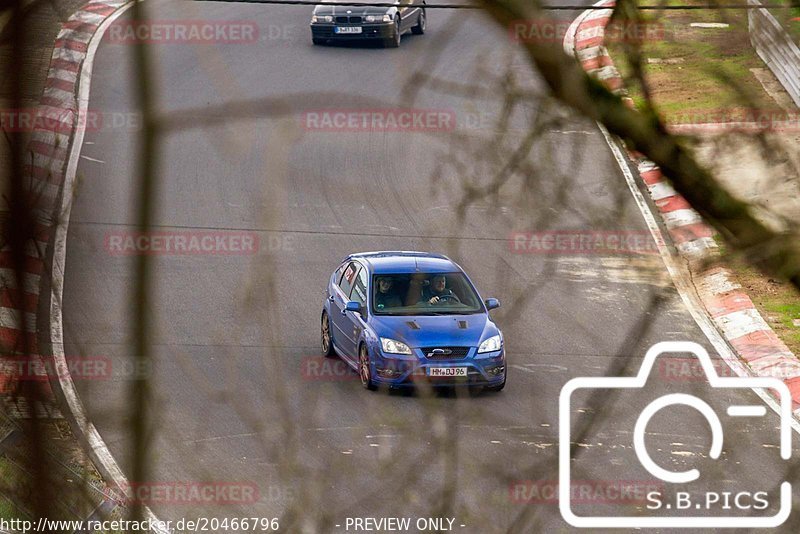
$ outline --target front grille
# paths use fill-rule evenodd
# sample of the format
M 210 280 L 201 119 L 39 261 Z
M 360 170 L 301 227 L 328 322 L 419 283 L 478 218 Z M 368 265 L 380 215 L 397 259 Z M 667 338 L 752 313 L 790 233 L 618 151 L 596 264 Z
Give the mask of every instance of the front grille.
M 462 359 L 466 357 L 470 349 L 469 347 L 429 347 L 420 349 L 428 360 L 443 360 Z M 440 349 L 445 352 L 444 354 L 437 352 L 436 354 L 432 354 L 435 349 Z
M 358 24 L 362 23 L 362 16 L 337 16 L 335 19 L 337 23 L 349 23 Z

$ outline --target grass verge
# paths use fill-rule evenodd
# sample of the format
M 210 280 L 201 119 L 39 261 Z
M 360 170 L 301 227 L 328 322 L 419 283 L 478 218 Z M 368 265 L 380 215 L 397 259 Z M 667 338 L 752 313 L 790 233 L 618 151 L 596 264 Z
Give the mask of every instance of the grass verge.
M 617 39 L 606 44 L 635 104 L 641 106 L 644 99 L 644 90 L 632 76 L 633 70 L 626 54 L 636 44 L 641 46 L 646 78 L 654 103 L 667 124 L 696 124 L 706 122 L 725 122 L 744 120 L 756 110 L 774 115 L 784 113 L 765 92 L 751 69 L 764 69 L 765 65 L 751 47 L 748 34 L 746 10 L 668 10 L 649 13 L 646 23 L 655 30 L 640 33 L 647 36 L 635 44 L 633 39 Z M 727 24 L 723 27 L 696 27 L 691 24 Z M 702 3 L 697 0 L 689 0 L 686 4 L 695 5 Z

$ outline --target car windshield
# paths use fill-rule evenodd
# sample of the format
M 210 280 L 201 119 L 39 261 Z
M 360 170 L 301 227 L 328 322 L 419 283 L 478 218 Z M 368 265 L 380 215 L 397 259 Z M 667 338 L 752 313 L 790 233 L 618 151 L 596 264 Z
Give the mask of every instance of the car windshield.
M 484 309 L 479 297 L 464 274 L 457 272 L 450 273 L 377 274 L 373 276 L 371 296 L 373 313 L 377 315 L 453 315 L 481 313 Z

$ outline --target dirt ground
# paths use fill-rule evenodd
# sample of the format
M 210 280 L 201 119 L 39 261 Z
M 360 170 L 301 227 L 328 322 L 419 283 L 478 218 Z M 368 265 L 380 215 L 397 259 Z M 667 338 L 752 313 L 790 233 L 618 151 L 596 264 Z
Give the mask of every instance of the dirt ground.
M 770 132 L 761 136 L 745 133 L 699 136 L 694 154 L 735 195 L 756 205 L 756 216 L 777 230 L 786 231 L 800 226 L 800 132 Z

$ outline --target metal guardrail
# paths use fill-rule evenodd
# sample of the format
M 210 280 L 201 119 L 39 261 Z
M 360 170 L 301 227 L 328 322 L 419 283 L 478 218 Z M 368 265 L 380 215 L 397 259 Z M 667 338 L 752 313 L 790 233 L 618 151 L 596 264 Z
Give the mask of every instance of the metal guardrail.
M 757 53 L 773 73 L 789 94 L 796 105 L 800 108 L 800 49 L 773 15 L 766 9 L 749 9 L 748 14 L 748 27 L 751 43 Z M 748 4 L 756 6 L 763 5 L 757 0 L 748 0 Z

